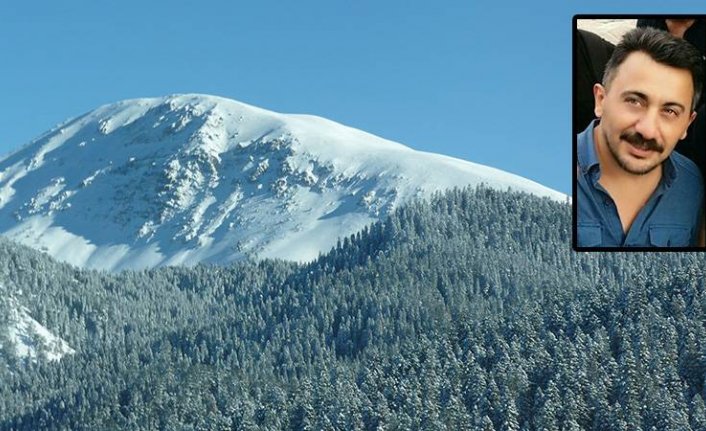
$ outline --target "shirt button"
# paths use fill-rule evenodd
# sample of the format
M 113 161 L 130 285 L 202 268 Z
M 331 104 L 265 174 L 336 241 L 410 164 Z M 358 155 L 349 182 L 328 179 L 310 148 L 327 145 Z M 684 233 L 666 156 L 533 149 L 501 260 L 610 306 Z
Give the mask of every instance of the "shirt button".
M 608 199 L 604 199 L 604 205 L 605 207 L 609 207 L 610 205 L 610 203 Z

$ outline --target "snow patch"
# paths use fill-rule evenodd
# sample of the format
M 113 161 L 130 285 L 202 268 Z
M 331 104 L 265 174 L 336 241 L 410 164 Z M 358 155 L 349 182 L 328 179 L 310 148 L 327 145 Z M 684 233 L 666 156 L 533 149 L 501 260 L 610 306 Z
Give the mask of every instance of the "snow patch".
M 14 346 L 15 355 L 19 358 L 28 360 L 35 363 L 41 355 L 50 361 L 57 361 L 67 354 L 73 354 L 76 352 L 65 341 L 57 337 L 46 328 L 30 316 L 28 309 L 18 304 L 14 298 L 8 298 L 9 315 L 7 331 L 7 338 L 11 346 Z

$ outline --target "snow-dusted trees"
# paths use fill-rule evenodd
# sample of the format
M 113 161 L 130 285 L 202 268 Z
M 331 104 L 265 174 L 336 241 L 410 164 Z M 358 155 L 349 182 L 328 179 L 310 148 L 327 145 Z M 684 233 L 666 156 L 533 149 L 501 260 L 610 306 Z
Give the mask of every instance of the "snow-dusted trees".
M 705 266 L 702 258 L 681 254 L 575 254 L 568 249 L 569 215 L 566 206 L 527 195 L 482 189 L 452 191 L 398 210 L 390 218 L 341 241 L 336 249 L 305 266 L 279 261 L 243 262 L 227 267 L 202 266 L 109 274 L 80 270 L 54 262 L 43 255 L 0 239 L 0 280 L 40 323 L 67 341 L 77 352 L 57 362 L 27 363 L 0 349 L 0 429 L 84 428 L 99 429 L 361 429 L 598 430 L 705 429 L 704 382 L 706 375 Z

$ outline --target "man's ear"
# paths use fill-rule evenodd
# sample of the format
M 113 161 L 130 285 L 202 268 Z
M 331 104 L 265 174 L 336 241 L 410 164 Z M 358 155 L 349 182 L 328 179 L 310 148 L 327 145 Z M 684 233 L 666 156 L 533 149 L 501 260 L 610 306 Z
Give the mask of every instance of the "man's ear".
M 683 134 L 680 139 L 682 140 L 686 138 L 687 134 L 688 127 L 692 124 L 695 119 L 697 115 L 697 113 L 694 109 L 691 114 L 690 117 L 689 122 Z
M 594 103 L 594 113 L 597 118 L 601 118 L 603 111 L 602 105 L 605 98 L 606 92 L 605 88 L 601 84 L 597 83 L 593 85 Z

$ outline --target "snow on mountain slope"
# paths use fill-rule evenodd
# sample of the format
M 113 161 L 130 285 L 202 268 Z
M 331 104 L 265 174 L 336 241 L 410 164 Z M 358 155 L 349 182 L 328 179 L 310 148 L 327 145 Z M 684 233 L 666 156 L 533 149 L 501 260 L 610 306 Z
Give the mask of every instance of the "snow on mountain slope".
M 64 355 L 76 353 L 64 340 L 57 337 L 30 316 L 29 311 L 18 303 L 13 297 L 2 298 L 3 303 L 0 310 L 5 314 L 2 318 L 3 326 L 0 331 L 4 331 L 4 336 L 0 338 L 0 354 L 6 343 L 16 358 L 35 361 L 42 356 L 51 362 L 61 359 Z
M 566 196 L 526 179 L 496 169 L 440 155 L 421 152 L 349 127 L 315 116 L 279 114 L 223 98 L 201 95 L 177 95 L 162 98 L 129 100 L 105 106 L 65 123 L 0 161 L 0 233 L 77 266 L 112 270 L 204 262 L 225 263 L 248 256 L 309 260 L 334 246 L 338 238 L 355 232 L 412 199 L 455 186 L 484 183 L 492 187 L 516 189 L 562 201 Z

